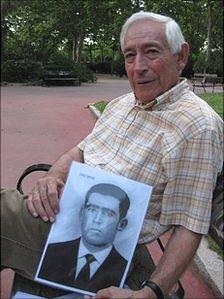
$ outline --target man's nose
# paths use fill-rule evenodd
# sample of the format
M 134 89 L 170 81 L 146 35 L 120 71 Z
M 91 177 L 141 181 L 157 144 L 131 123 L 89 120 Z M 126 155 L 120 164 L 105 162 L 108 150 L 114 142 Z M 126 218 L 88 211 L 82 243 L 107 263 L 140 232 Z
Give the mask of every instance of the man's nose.
M 102 221 L 102 211 L 100 210 L 98 211 L 97 212 L 95 216 L 94 221 L 94 222 L 101 223 Z
M 145 57 L 141 54 L 139 52 L 136 56 L 135 60 L 134 69 L 135 71 L 140 73 L 143 72 L 147 71 L 149 66 L 148 65 L 148 64 Z

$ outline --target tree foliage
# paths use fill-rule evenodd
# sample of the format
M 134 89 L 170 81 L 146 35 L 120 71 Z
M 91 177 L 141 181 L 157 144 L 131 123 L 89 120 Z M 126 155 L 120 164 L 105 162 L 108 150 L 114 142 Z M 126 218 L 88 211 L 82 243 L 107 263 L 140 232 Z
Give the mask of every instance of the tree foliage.
M 194 71 L 205 66 L 199 71 L 212 71 L 222 75 L 223 37 L 222 25 L 223 13 L 223 7 L 222 0 L 171 0 L 167 1 L 161 0 L 78 0 L 19 0 L 1 0 L 1 6 L 2 18 L 1 23 L 2 37 L 2 62 L 10 59 L 19 60 L 29 60 L 47 62 L 65 58 L 75 61 L 101 62 L 110 61 L 113 72 L 114 63 L 122 61 L 119 43 L 119 34 L 124 21 L 133 13 L 142 10 L 155 12 L 171 16 L 180 24 L 186 39 L 190 43 L 191 52 L 189 62 L 186 71 L 188 75 Z

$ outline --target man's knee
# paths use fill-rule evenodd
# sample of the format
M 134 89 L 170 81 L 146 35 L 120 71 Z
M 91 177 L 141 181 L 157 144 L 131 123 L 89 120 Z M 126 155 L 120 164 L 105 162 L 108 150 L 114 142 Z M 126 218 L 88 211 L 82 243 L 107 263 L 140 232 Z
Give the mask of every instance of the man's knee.
M 33 273 L 38 264 L 40 256 L 44 246 L 50 227 L 50 223 L 45 223 L 39 218 L 35 218 L 28 212 L 25 201 L 25 196 L 21 195 L 18 191 L 13 189 L 7 190 L 3 189 L 1 192 L 1 241 L 2 257 L 1 264 L 5 267 L 21 270 L 26 273 Z

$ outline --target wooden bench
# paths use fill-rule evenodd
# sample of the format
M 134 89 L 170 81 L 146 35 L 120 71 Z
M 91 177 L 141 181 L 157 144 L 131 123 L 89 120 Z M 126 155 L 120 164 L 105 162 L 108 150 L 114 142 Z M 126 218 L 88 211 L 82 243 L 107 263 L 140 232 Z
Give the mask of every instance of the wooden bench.
M 194 73 L 194 75 L 190 80 L 192 84 L 193 88 L 193 92 L 195 89 L 195 87 L 202 87 L 205 93 L 206 93 L 206 88 L 208 87 L 212 87 L 212 92 L 214 92 L 214 90 L 215 86 L 220 85 L 221 85 L 223 89 L 223 77 L 218 77 L 217 74 Z
M 216 186 L 213 192 L 213 202 L 212 206 L 211 223 L 210 227 L 209 234 L 212 238 L 223 251 L 224 249 L 224 212 L 223 208 L 224 188 L 224 163 L 223 165 L 222 171 L 220 174 L 217 178 Z
M 73 77 L 71 72 L 69 71 L 59 70 L 61 71 L 50 70 L 46 70 L 43 76 L 43 81 L 46 86 L 53 85 L 70 84 L 70 85 L 79 86 L 81 85 L 81 82 L 79 78 Z

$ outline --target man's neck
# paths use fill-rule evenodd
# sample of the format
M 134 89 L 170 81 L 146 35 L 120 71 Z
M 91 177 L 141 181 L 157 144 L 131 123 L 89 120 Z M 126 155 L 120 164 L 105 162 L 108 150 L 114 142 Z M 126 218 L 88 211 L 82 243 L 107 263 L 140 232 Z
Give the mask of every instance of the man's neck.
M 107 248 L 112 247 L 112 244 L 111 243 L 105 244 L 107 245 L 98 246 L 90 244 L 84 240 L 82 237 L 81 240 L 83 244 L 88 250 L 88 251 L 92 253 L 97 253 L 95 252 L 101 251 Z

